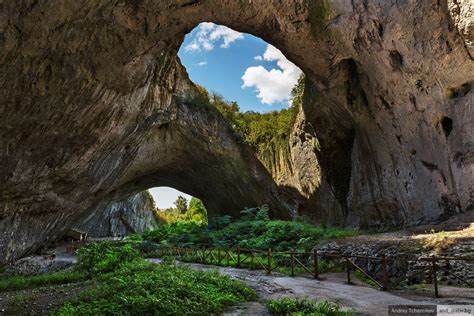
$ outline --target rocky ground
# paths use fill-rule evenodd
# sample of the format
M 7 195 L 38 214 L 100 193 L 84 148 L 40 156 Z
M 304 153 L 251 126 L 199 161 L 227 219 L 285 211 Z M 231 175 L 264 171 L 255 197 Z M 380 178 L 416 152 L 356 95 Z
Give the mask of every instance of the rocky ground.
M 433 299 L 433 288 L 429 279 L 422 280 L 414 276 L 424 276 L 416 265 L 396 264 L 392 262 L 389 269 L 392 278 L 399 282 L 397 286 L 391 287 L 390 292 L 382 291 L 368 285 L 355 277 L 352 278 L 354 285 L 345 284 L 345 273 L 322 273 L 320 281 L 307 276 L 290 277 L 278 274 L 267 276 L 265 272 L 197 264 L 186 264 L 198 270 L 219 269 L 221 273 L 240 280 L 257 290 L 261 301 L 243 303 L 228 311 L 225 315 L 269 315 L 263 301 L 284 296 L 322 300 L 328 299 L 339 302 L 344 308 L 355 310 L 363 315 L 386 315 L 388 304 L 474 304 L 474 288 L 460 286 L 447 275 L 439 274 L 441 298 Z M 383 253 L 394 256 L 409 252 L 424 256 L 435 254 L 441 256 L 473 256 L 474 242 L 474 214 L 467 213 L 437 225 L 395 232 L 372 234 L 329 241 L 318 246 L 319 251 L 336 251 L 345 253 L 377 255 Z M 49 286 L 34 289 L 0 292 L 0 315 L 37 315 L 47 313 L 62 305 L 66 301 L 93 287 L 92 282 L 81 282 L 72 284 Z M 5 272 L 9 274 L 35 274 L 67 268 L 75 263 L 75 258 L 71 253 L 79 245 L 70 244 L 59 246 L 43 255 L 28 257 L 7 268 Z M 472 264 L 452 264 L 452 271 L 463 276 L 467 280 L 474 279 L 474 269 Z M 372 273 L 376 276 L 379 271 L 374 264 Z M 160 259 L 149 259 L 158 263 Z
M 0 292 L 0 315 L 45 315 L 50 313 L 61 306 L 67 301 L 76 297 L 83 292 L 94 287 L 94 284 L 90 282 L 80 282 L 78 283 L 46 286 L 38 288 L 4 292 Z
M 474 304 L 474 289 L 444 288 L 444 297 L 435 299 L 420 292 L 416 295 L 400 291 L 396 293 L 382 291 L 369 286 L 356 279 L 352 285 L 345 283 L 345 273 L 326 273 L 319 281 L 308 276 L 290 277 L 279 274 L 268 276 L 265 272 L 225 267 L 220 267 L 198 264 L 184 264 L 199 270 L 218 269 L 221 273 L 240 280 L 255 289 L 259 295 L 261 302 L 247 302 L 239 305 L 229 311 L 224 315 L 269 315 L 262 301 L 286 296 L 298 298 L 308 298 L 314 300 L 329 300 L 337 302 L 346 309 L 354 309 L 360 315 L 386 315 L 388 305 L 397 304 Z
M 468 212 L 435 225 L 426 225 L 395 232 L 363 235 L 324 242 L 315 248 L 321 253 L 346 254 L 364 256 L 378 256 L 387 255 L 389 280 L 394 288 L 405 288 L 410 287 L 419 288 L 423 284 L 432 282 L 431 273 L 431 261 L 419 261 L 419 259 L 433 256 L 454 258 L 465 257 L 474 258 L 474 212 Z M 438 265 L 448 270 L 441 269 L 438 273 L 438 279 L 441 284 L 463 286 L 467 285 L 460 279 L 474 284 L 474 261 L 452 260 L 440 260 Z M 372 261 L 367 262 L 363 259 L 353 260 L 381 282 L 382 274 L 380 263 Z
M 221 273 L 241 281 L 254 288 L 259 295 L 259 301 L 242 303 L 229 310 L 225 315 L 269 315 L 264 302 L 269 299 L 274 299 L 284 296 L 299 298 L 308 298 L 314 300 L 329 300 L 338 302 L 343 308 L 356 310 L 359 315 L 387 315 L 387 305 L 394 304 L 474 304 L 474 289 L 454 287 L 442 287 L 443 297 L 436 299 L 432 297 L 432 290 L 430 286 L 420 287 L 413 291 L 407 291 L 385 292 L 369 286 L 354 278 L 352 286 L 345 283 L 345 273 L 329 273 L 322 275 L 321 279 L 316 280 L 308 276 L 289 277 L 281 274 L 266 275 L 264 271 L 259 271 L 207 265 L 183 263 L 185 265 L 201 270 L 218 269 Z M 94 287 L 93 282 L 81 282 L 72 284 L 49 286 L 33 289 L 6 292 L 0 293 L 0 315 L 37 315 L 46 314 L 61 306 L 64 302 L 77 296 L 82 292 Z M 148 259 L 159 264 L 160 259 Z

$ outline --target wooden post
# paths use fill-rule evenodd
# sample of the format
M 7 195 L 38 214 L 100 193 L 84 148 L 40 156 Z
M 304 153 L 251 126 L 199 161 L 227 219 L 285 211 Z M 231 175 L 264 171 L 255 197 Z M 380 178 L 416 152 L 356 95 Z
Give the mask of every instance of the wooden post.
M 237 247 L 237 268 L 240 268 L 241 262 L 240 251 L 240 247 Z
M 317 279 L 318 277 L 318 262 L 317 249 L 314 249 L 313 252 L 313 268 L 314 278 Z
M 437 275 L 437 269 L 436 258 L 433 254 L 432 259 L 432 276 L 434 288 L 435 293 L 435 297 L 438 298 L 439 296 L 438 288 Z
M 348 256 L 345 256 L 346 264 L 347 279 L 347 283 L 350 284 L 351 284 L 350 272 L 351 270 L 351 264 Z
M 267 274 L 270 275 L 271 275 L 272 267 L 272 251 L 270 247 L 268 250 L 268 256 L 267 260 L 268 258 Z
M 381 257 L 381 261 L 383 277 L 383 290 L 387 290 L 388 288 L 388 278 L 387 263 L 387 259 L 385 254 L 382 254 Z
M 253 269 L 254 267 L 254 253 L 255 252 L 251 251 L 251 260 L 250 269 Z
M 291 249 L 290 252 L 290 257 L 291 261 L 290 259 L 291 269 L 291 276 L 294 277 L 295 260 L 294 255 L 294 249 Z

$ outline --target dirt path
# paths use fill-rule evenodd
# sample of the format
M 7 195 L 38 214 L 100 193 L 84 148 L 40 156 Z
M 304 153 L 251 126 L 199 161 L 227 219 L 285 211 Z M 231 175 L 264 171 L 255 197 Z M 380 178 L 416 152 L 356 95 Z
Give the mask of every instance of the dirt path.
M 81 292 L 89 290 L 95 287 L 94 283 L 86 282 L 80 282 L 76 283 L 44 286 L 38 288 L 18 290 L 4 292 L 0 292 L 0 315 L 29 315 L 33 316 L 40 315 L 49 315 L 52 311 L 61 307 L 65 302 L 78 296 Z
M 197 264 L 179 263 L 200 270 L 218 269 L 223 274 L 242 281 L 256 290 L 262 300 L 273 299 L 283 296 L 302 298 L 307 298 L 318 301 L 325 300 L 337 301 L 346 309 L 354 308 L 358 315 L 387 315 L 388 305 L 407 304 L 474 304 L 474 296 L 470 298 L 457 299 L 441 298 L 437 299 L 425 297 L 402 295 L 379 290 L 365 285 L 356 279 L 354 286 L 345 283 L 345 273 L 332 273 L 324 274 L 324 279 L 318 281 L 308 277 L 290 277 L 279 274 L 268 276 L 262 271 L 258 271 Z M 229 311 L 224 315 L 269 315 L 264 303 L 258 302 L 246 302 Z M 149 261 L 160 262 L 156 258 Z

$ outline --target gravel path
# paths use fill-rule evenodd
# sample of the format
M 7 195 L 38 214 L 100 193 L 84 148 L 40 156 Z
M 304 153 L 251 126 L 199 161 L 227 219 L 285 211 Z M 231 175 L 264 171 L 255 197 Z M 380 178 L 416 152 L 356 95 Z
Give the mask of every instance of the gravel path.
M 179 263 L 200 270 L 218 269 L 223 274 L 242 281 L 256 290 L 262 300 L 273 299 L 283 296 L 312 299 L 317 301 L 326 300 L 337 301 L 344 308 L 348 309 L 352 308 L 356 310 L 358 315 L 387 315 L 388 305 L 407 304 L 474 304 L 474 297 L 455 300 L 444 298 L 435 299 L 427 297 L 411 296 L 383 291 L 367 286 L 359 281 L 355 280 L 353 285 L 345 284 L 345 273 L 330 273 L 324 274 L 324 279 L 316 280 L 309 277 L 290 277 L 280 274 L 269 276 L 262 271 L 258 271 L 206 265 L 201 264 Z M 248 302 L 239 305 L 224 315 L 269 315 L 263 302 Z M 148 259 L 158 263 L 160 259 Z

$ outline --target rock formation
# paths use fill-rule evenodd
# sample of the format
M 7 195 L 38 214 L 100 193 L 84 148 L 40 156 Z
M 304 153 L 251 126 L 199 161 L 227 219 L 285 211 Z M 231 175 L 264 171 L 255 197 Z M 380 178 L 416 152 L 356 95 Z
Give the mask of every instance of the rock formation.
M 362 226 L 411 225 L 474 209 L 474 144 L 473 99 L 474 63 L 472 59 L 472 6 L 469 1 L 440 0 L 426 1 L 345 0 L 291 1 L 178 0 L 172 1 L 25 0 L 2 2 L 0 8 L 0 261 L 10 260 L 32 251 L 48 240 L 56 238 L 98 204 L 138 192 L 152 186 L 167 185 L 200 197 L 210 211 L 235 214 L 241 206 L 265 202 L 272 204 L 276 215 L 289 215 L 288 209 L 282 201 L 275 184 L 258 161 L 233 135 L 228 125 L 213 111 L 195 104 L 196 93 L 175 55 L 185 35 L 200 22 L 210 21 L 258 36 L 277 47 L 307 74 L 306 93 L 292 143 L 293 176 L 284 186 L 298 202 L 301 212 L 321 221 Z
M 157 228 L 158 223 L 153 214 L 155 207 L 153 197 L 146 191 L 142 191 L 123 200 L 101 204 L 101 203 L 92 210 L 86 211 L 87 217 L 82 220 L 82 222 L 75 224 L 75 228 L 88 233 L 88 236 L 95 237 L 114 237 L 140 233 Z

